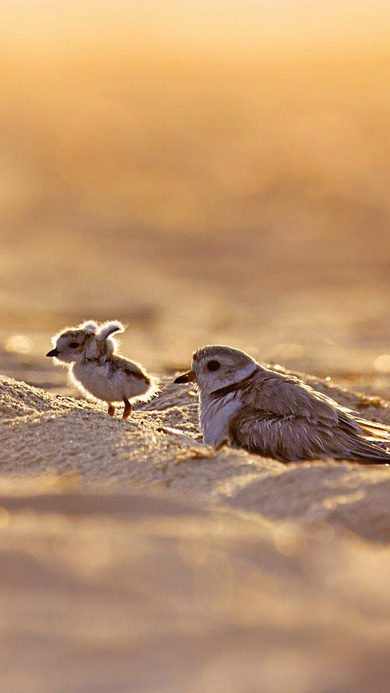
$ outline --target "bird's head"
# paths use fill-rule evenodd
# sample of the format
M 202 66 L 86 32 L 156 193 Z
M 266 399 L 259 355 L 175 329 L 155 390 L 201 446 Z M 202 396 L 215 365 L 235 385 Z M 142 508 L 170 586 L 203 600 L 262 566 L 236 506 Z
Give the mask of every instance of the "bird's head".
M 117 321 L 112 321 L 100 324 L 93 321 L 88 321 L 74 328 L 68 328 L 53 337 L 52 342 L 54 348 L 45 355 L 56 359 L 63 364 L 79 362 L 83 360 L 97 360 L 108 356 L 115 352 L 117 345 L 116 341 L 111 335 L 115 332 L 124 331 L 123 324 Z
M 191 370 L 174 379 L 176 383 L 183 383 L 195 381 L 203 393 L 207 394 L 241 381 L 253 373 L 257 369 L 257 364 L 255 360 L 243 351 L 226 346 L 208 346 L 200 349 L 193 354 L 192 366 Z

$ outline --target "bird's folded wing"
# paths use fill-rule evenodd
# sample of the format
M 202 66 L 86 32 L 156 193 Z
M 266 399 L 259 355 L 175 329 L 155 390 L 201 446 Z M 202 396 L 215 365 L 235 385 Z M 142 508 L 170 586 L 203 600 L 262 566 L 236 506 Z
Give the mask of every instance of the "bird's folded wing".
M 370 441 L 365 439 L 348 426 L 319 423 L 295 416 L 280 416 L 261 413 L 248 406 L 242 409 L 231 421 L 229 427 L 229 436 L 232 444 L 245 449 L 250 452 L 277 459 L 281 461 L 295 461 L 327 458 L 356 460 L 367 464 L 390 463 L 390 454 L 384 449 Z
M 268 413 L 284 417 L 292 415 L 308 419 L 312 422 L 324 423 L 330 425 L 337 422 L 340 414 L 345 414 L 347 410 L 328 397 L 314 390 L 297 378 L 267 371 L 259 370 L 249 385 L 243 390 L 241 398 L 243 404 Z

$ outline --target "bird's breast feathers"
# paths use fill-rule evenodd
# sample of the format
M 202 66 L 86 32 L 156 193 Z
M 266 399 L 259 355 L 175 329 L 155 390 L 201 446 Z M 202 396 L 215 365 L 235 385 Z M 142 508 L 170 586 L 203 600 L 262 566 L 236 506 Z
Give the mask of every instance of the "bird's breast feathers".
M 230 420 L 239 410 L 241 406 L 240 391 L 229 392 L 224 396 L 216 398 L 212 396 L 201 396 L 200 401 L 200 421 L 203 434 L 203 443 L 217 447 L 221 446 L 228 438 L 229 424 Z
M 75 365 L 71 374 L 75 384 L 94 396 L 95 397 L 104 401 L 119 401 L 122 397 L 121 388 L 117 378 L 110 375 L 110 369 L 108 361 L 99 365 L 87 362 Z

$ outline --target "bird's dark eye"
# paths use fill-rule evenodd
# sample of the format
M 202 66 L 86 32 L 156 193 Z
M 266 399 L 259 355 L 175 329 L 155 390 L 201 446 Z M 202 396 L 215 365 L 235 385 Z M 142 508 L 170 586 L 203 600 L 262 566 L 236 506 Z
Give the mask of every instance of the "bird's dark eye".
M 217 360 L 212 360 L 207 363 L 207 369 L 210 371 L 215 371 L 219 369 L 221 365 Z
M 69 345 L 69 347 L 73 349 L 78 348 L 79 344 L 80 343 L 75 342 L 71 342 Z

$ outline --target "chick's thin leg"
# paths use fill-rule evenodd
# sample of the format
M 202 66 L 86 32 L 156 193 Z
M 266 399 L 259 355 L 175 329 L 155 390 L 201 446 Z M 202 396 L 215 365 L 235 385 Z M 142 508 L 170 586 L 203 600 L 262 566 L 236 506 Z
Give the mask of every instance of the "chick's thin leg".
M 123 396 L 123 400 L 125 405 L 123 415 L 122 419 L 128 419 L 132 411 L 132 407 L 130 402 L 129 401 L 126 397 L 127 396 Z
M 115 413 L 115 406 L 110 403 L 109 402 L 108 411 L 108 415 L 112 417 L 113 417 Z

